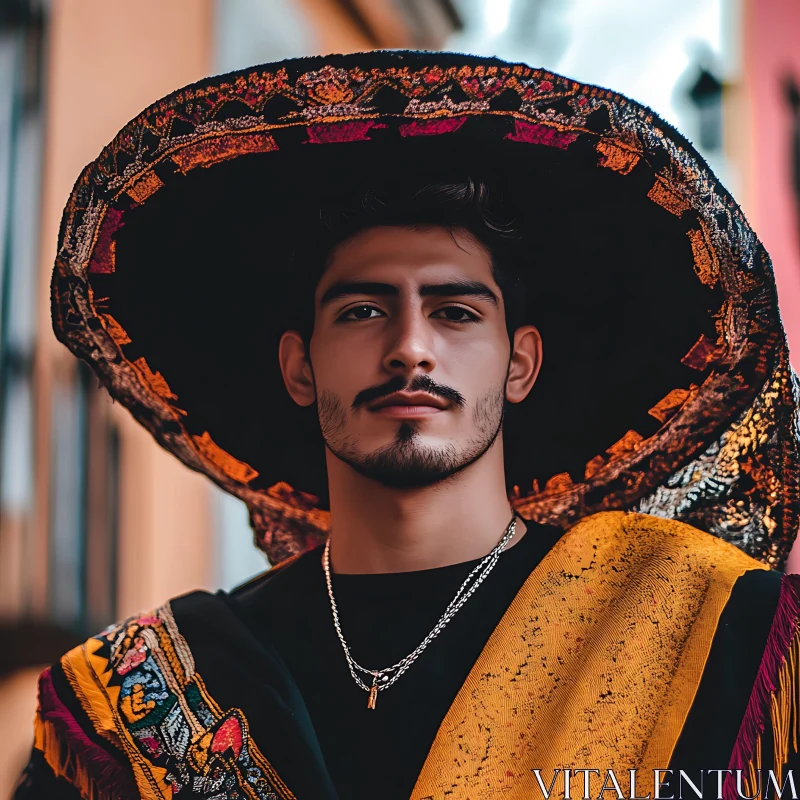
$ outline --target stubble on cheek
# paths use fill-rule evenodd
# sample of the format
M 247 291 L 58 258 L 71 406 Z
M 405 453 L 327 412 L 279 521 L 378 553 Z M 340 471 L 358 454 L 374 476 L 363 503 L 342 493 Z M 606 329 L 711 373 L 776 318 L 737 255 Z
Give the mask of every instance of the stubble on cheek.
M 328 390 L 323 390 L 319 393 L 318 404 L 318 414 L 321 432 L 325 442 L 333 441 L 343 434 L 347 425 L 347 418 L 345 408 L 338 395 Z
M 474 425 L 478 432 L 477 441 L 482 443 L 489 439 L 494 439 L 498 433 L 503 421 L 505 406 L 505 382 L 498 387 L 488 392 L 476 401 L 472 415 Z

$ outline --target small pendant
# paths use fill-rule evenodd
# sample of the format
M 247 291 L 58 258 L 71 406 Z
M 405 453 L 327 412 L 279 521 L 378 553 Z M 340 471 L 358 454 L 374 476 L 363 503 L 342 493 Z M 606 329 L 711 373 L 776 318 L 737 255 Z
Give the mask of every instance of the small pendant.
M 377 671 L 373 675 L 373 683 L 371 688 L 369 692 L 368 701 L 368 709 L 374 710 L 376 707 L 377 691 L 378 693 L 377 682 Z

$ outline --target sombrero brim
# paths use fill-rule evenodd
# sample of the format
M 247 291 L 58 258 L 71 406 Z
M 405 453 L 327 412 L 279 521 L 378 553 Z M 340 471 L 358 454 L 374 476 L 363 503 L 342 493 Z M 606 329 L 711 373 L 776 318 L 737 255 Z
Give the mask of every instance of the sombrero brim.
M 53 284 L 56 332 L 75 352 L 91 362 L 111 391 L 175 454 L 247 501 L 256 516 L 281 533 L 281 556 L 325 528 L 326 484 L 323 449 L 314 410 L 295 407 L 284 390 L 277 363 L 276 341 L 291 322 L 300 277 L 292 267 L 293 249 L 315 226 L 320 200 L 347 194 L 375 176 L 458 168 L 494 176 L 523 220 L 529 320 L 543 331 L 545 362 L 531 396 L 509 413 L 505 432 L 508 484 L 517 504 L 543 521 L 568 524 L 593 511 L 631 507 L 669 482 L 670 477 L 712 447 L 777 379 L 780 420 L 774 414 L 755 434 L 770 439 L 795 411 L 769 259 L 735 205 L 688 143 L 648 110 L 617 95 L 525 67 L 451 54 L 377 53 L 286 62 L 204 82 L 172 95 L 131 122 L 78 183 L 65 216 L 64 236 Z M 785 520 L 798 509 L 766 497 L 780 471 L 782 486 L 796 485 L 796 440 L 778 454 L 749 454 L 750 472 L 740 476 L 737 491 Z M 759 558 L 781 560 L 790 529 L 749 545 Z

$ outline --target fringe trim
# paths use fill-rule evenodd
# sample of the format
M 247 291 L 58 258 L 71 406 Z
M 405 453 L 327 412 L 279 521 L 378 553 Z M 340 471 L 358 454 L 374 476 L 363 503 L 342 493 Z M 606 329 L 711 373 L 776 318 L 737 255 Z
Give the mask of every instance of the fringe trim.
M 45 759 L 57 777 L 62 778 L 79 791 L 83 800 L 121 800 L 121 796 L 116 792 L 111 792 L 100 787 L 84 761 L 66 745 L 55 724 L 37 718 L 35 741 L 35 747 L 43 752 Z
M 127 781 L 121 765 L 115 761 L 111 755 L 89 739 L 57 695 L 48 669 L 39 678 L 39 707 L 35 716 L 34 733 L 34 747 L 42 752 L 46 761 L 57 777 L 64 779 L 78 790 L 83 800 L 121 800 L 138 794 L 130 794 L 134 783 Z
M 121 745 L 119 736 L 105 724 L 97 712 L 94 706 L 89 702 L 85 702 L 81 699 L 84 695 L 72 662 L 67 656 L 61 659 L 60 666 L 76 698 L 78 698 L 82 709 L 92 724 L 95 732 L 107 740 L 114 746 L 121 750 Z M 81 645 L 79 649 L 83 650 L 84 645 Z
M 727 767 L 735 772 L 726 776 L 723 791 L 724 800 L 736 800 L 739 796 L 736 790 L 735 770 L 742 770 L 742 792 L 750 796 L 761 791 L 760 773 L 765 755 L 769 763 L 762 767 L 773 770 L 780 786 L 783 782 L 783 768 L 791 754 L 797 754 L 800 723 L 800 636 L 800 575 L 786 575 L 782 579 L 778 604 L 748 705 Z M 763 753 L 762 740 L 768 717 L 772 727 L 773 743 L 773 754 Z

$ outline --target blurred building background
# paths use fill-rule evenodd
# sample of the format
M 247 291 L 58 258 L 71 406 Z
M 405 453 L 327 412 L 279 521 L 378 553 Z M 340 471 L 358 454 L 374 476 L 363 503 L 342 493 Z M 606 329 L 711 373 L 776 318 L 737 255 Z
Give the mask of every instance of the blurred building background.
M 800 359 L 800 2 L 791 0 L 751 0 L 415 0 L 140 0 L 135 5 L 97 0 L 0 0 L 0 613 L 5 649 L 0 672 L 0 695 L 6 746 L 0 759 L 0 799 L 7 795 L 30 745 L 36 673 L 66 646 L 120 618 L 195 588 L 229 588 L 268 566 L 252 545 L 245 507 L 170 457 L 101 390 L 91 372 L 55 340 L 50 327 L 48 286 L 61 210 L 80 171 L 131 117 L 163 94 L 206 75 L 293 56 L 387 48 L 450 49 L 518 60 L 620 91 L 652 107 L 694 141 L 737 198 L 774 259 L 785 322 L 797 369 Z

